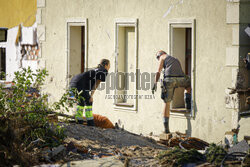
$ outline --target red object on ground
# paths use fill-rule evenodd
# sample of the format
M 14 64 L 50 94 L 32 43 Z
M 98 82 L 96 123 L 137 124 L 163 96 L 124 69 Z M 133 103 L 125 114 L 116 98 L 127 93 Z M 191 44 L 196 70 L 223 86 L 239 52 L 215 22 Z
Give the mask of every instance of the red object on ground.
M 115 128 L 111 121 L 106 117 L 98 114 L 93 114 L 95 126 L 97 127 L 106 128 Z

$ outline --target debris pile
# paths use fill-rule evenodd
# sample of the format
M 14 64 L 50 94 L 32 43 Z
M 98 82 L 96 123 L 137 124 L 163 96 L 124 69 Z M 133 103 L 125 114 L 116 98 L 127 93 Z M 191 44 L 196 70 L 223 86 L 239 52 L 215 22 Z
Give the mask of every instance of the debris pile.
M 174 132 L 176 133 L 161 134 L 160 137 L 160 143 L 164 144 L 169 147 L 175 147 L 177 146 L 184 149 L 191 149 L 202 150 L 206 150 L 204 149 L 210 145 L 206 142 L 200 139 L 193 137 L 187 137 L 186 134 L 185 134 L 178 132 Z
M 67 137 L 65 140 L 67 147 L 71 146 L 71 148 L 66 156 L 67 161 L 75 160 L 80 157 L 80 159 L 89 159 L 102 158 L 108 156 L 118 156 L 121 161 L 129 164 L 133 166 L 140 166 L 148 164 L 158 164 L 158 162 L 155 158 L 160 151 L 168 149 L 165 146 L 158 144 L 155 140 L 139 135 L 134 134 L 122 129 L 104 129 L 96 127 L 90 127 L 73 123 L 69 124 L 62 123 L 61 125 L 64 126 Z
M 186 164 L 193 163 L 197 164 L 202 163 L 206 161 L 204 156 L 196 150 L 194 149 L 187 150 L 181 149 L 177 147 L 174 147 L 173 149 L 161 152 L 157 157 L 157 159 L 159 159 L 161 165 L 164 166 L 181 166 Z
M 216 165 L 220 165 L 220 164 L 226 155 L 227 153 L 223 147 L 222 146 L 218 146 L 214 144 L 211 144 L 206 151 L 206 155 L 205 153 L 207 161 L 212 164 L 212 163 Z
M 171 148 L 174 147 L 173 149 L 165 151 L 160 153 L 157 157 L 160 163 L 164 166 L 180 166 L 184 164 L 193 163 L 196 165 L 200 164 L 204 166 L 208 165 L 211 166 L 225 166 L 229 165 L 236 166 L 245 165 L 245 166 L 249 165 L 249 145 L 246 140 L 244 140 L 238 143 L 236 138 L 234 139 L 235 135 L 230 134 L 231 138 L 228 137 L 228 133 L 226 133 L 225 140 L 226 145 L 222 145 L 210 144 L 210 145 L 206 142 L 197 138 L 191 137 L 187 137 L 186 135 L 179 132 L 174 132 L 176 133 L 162 134 L 160 136 L 160 140 L 159 142 Z M 232 134 L 237 134 L 236 132 Z M 249 137 L 244 137 L 247 139 Z M 202 153 L 201 155 L 198 151 Z M 194 157 L 199 159 L 192 158 Z

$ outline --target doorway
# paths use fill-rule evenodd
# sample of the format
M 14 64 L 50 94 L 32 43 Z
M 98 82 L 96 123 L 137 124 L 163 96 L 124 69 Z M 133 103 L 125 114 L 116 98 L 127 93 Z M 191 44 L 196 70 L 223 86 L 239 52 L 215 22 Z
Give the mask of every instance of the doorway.
M 85 26 L 70 26 L 69 29 L 70 40 L 69 43 L 69 77 L 70 79 L 77 74 L 84 72 L 85 64 L 85 46 L 86 48 L 85 39 Z

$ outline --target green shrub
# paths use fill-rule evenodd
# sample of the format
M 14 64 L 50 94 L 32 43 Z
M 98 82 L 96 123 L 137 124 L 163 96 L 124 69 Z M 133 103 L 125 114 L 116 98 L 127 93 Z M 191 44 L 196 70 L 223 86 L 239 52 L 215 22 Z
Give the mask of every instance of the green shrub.
M 24 150 L 31 142 L 40 139 L 46 142 L 40 147 L 54 147 L 60 145 L 65 138 L 64 129 L 56 124 L 52 126 L 52 125 L 48 123 L 47 115 L 52 111 L 64 110 L 69 111 L 68 107 L 72 106 L 73 102 L 68 100 L 69 92 L 67 91 L 58 102 L 51 105 L 48 102 L 48 94 L 41 94 L 41 89 L 48 74 L 47 70 L 38 70 L 34 72 L 29 68 L 15 72 L 15 76 L 12 87 L 7 88 L 3 87 L 6 85 L 0 85 L 0 149 L 1 147 L 0 156 L 0 164 L 3 164 L 7 166 L 10 164 L 24 164 L 24 166 L 28 163 L 30 166 L 30 161 L 34 159 L 34 155 L 24 158 L 26 154 Z M 15 162 L 18 158 L 19 162 Z M 16 150 L 14 153 L 12 149 Z

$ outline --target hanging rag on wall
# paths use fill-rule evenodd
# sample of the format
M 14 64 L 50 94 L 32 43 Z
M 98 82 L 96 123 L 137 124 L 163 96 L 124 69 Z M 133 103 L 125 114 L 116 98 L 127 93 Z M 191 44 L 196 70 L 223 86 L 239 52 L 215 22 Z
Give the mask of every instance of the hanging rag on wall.
M 22 27 L 21 30 L 21 45 L 36 45 L 37 43 L 37 34 L 36 27 L 34 26 L 30 27 Z
M 19 68 L 21 68 L 23 67 L 22 62 L 24 60 L 37 60 L 38 58 L 39 50 L 37 34 L 37 27 L 36 22 L 33 26 L 29 27 L 23 27 L 21 24 L 19 25 L 15 43 L 17 47 L 20 46 L 20 53 L 21 57 L 19 60 Z M 19 55 L 18 53 L 17 55 Z

